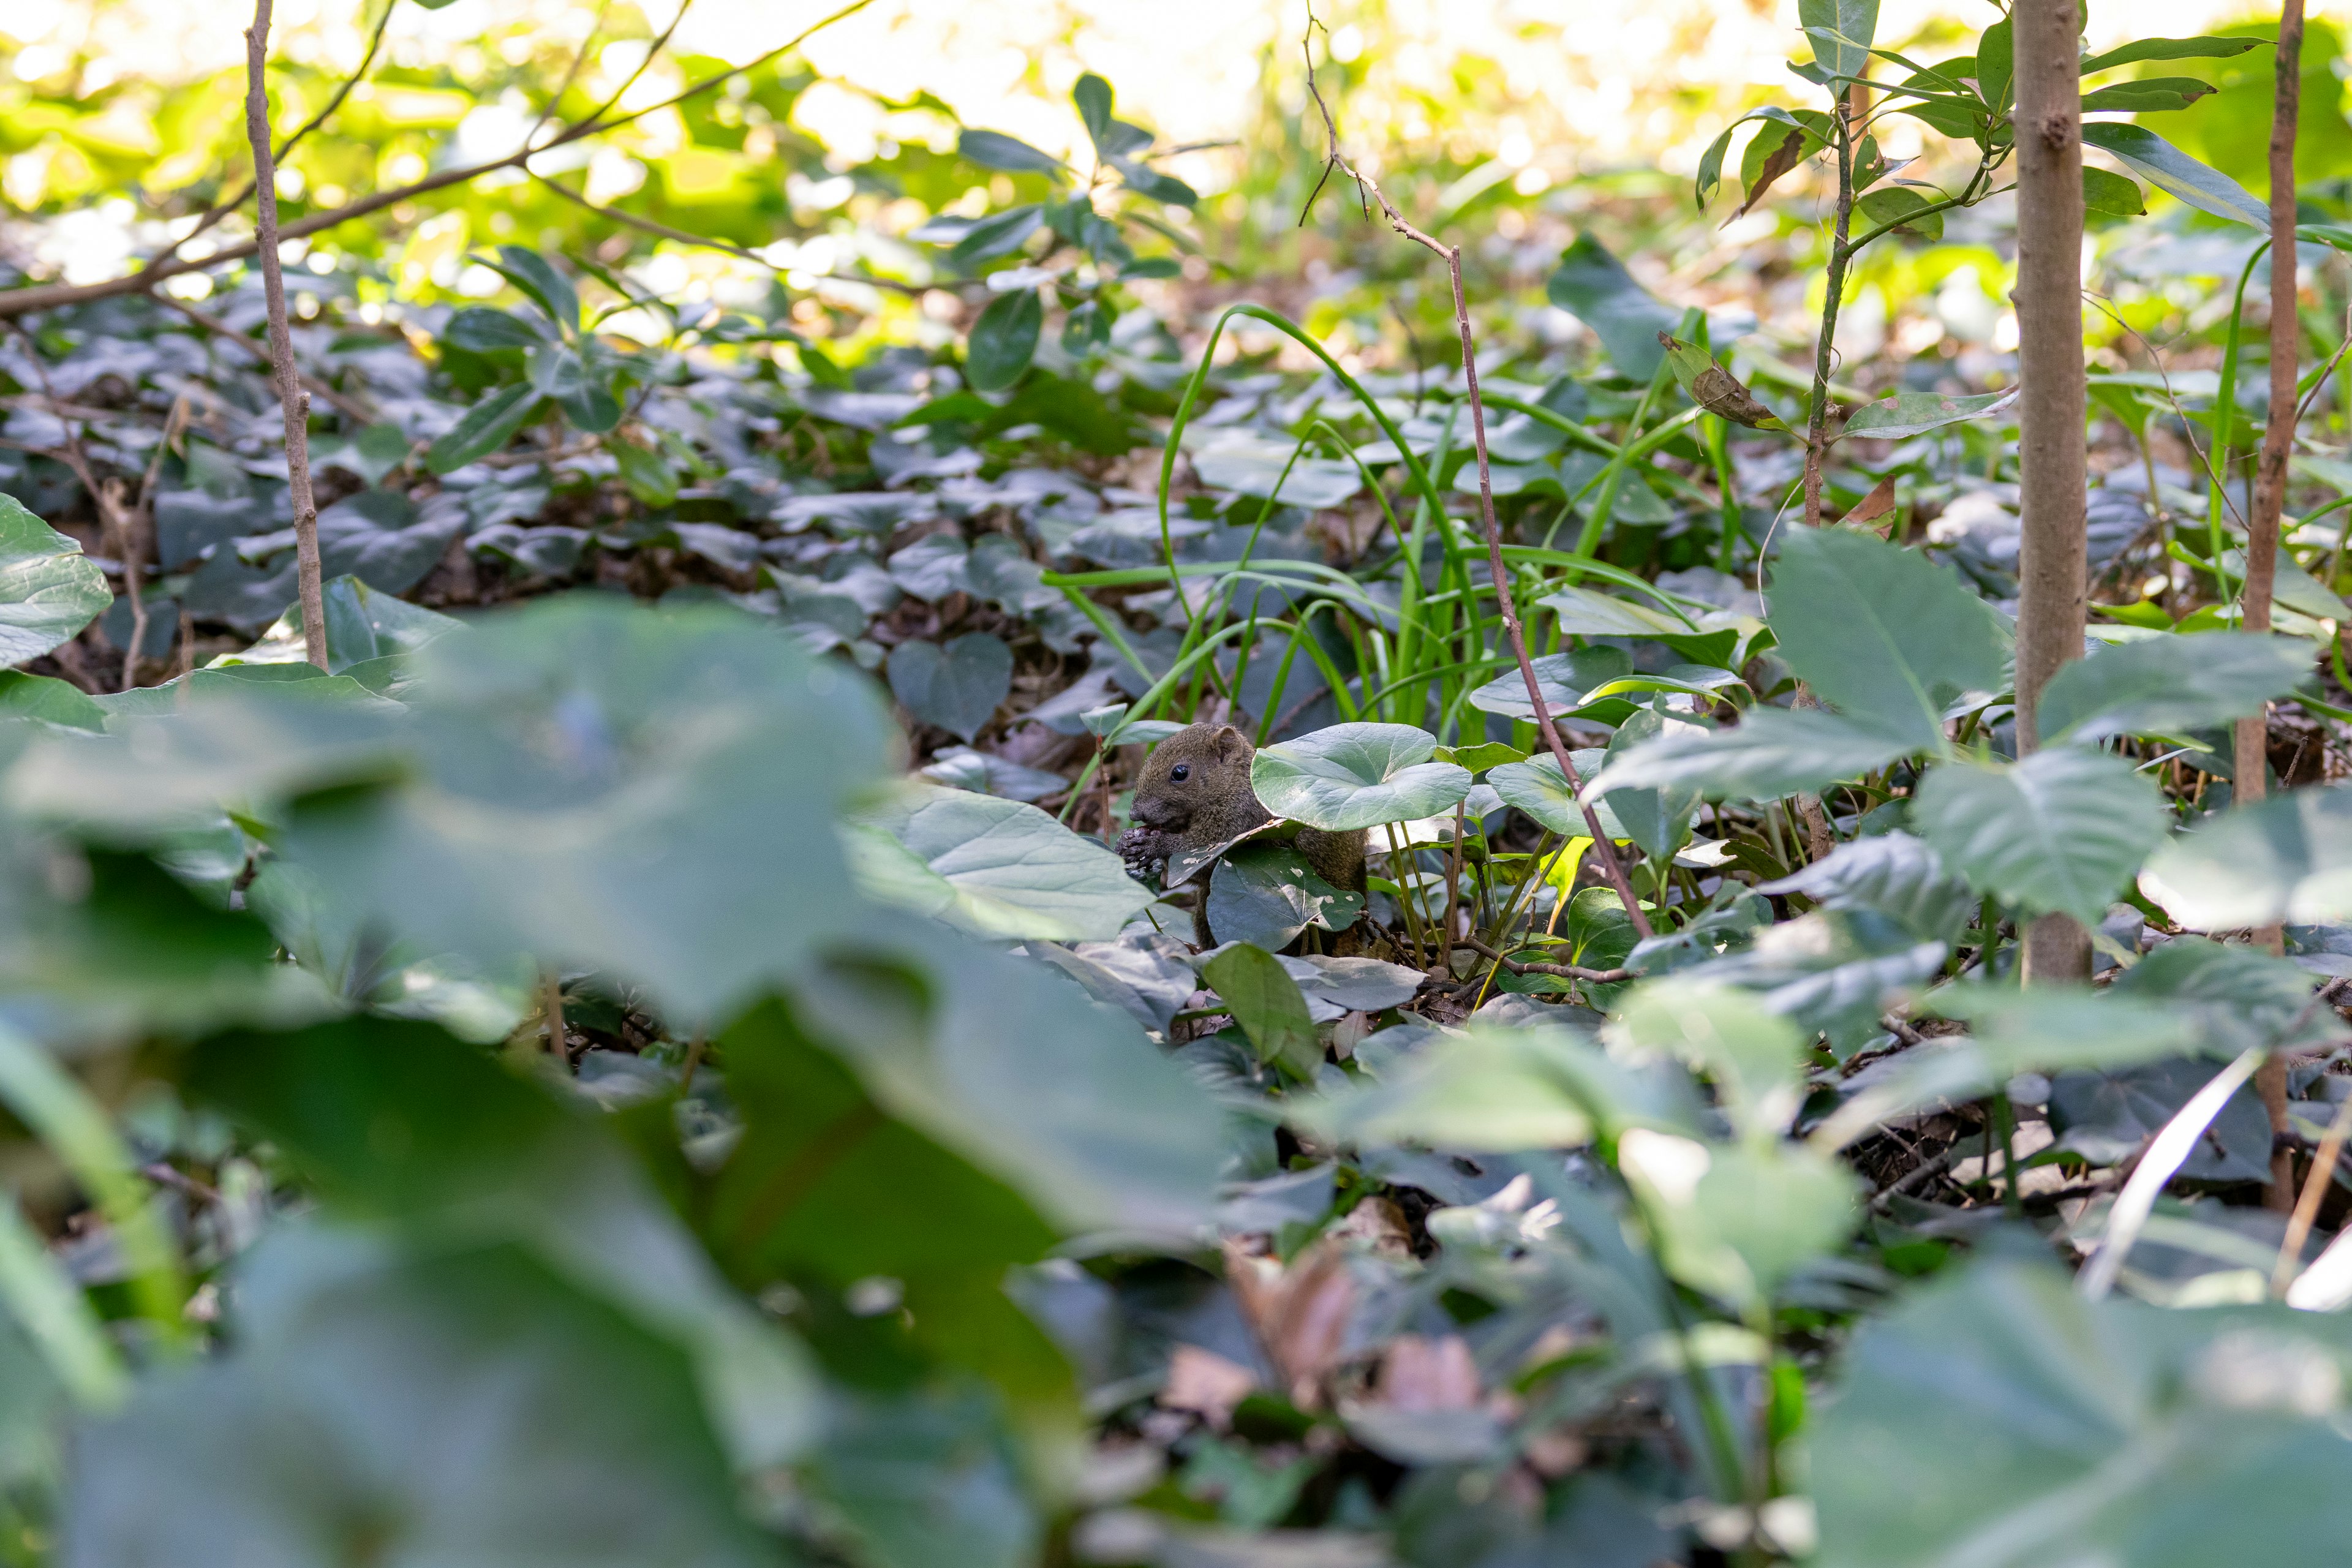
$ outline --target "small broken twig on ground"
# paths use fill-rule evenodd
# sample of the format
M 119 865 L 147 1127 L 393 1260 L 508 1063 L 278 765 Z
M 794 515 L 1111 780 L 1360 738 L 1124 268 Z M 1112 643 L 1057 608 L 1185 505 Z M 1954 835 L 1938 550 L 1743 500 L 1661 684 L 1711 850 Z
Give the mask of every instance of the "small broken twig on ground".
M 1515 975 L 1543 974 L 1596 984 L 1616 984 L 1634 978 L 1634 972 L 1622 967 L 1606 970 L 1598 970 L 1581 966 L 1537 961 L 1518 961 L 1504 956 L 1498 950 L 1474 937 L 1454 939 L 1453 948 L 1470 951 L 1494 962 Z

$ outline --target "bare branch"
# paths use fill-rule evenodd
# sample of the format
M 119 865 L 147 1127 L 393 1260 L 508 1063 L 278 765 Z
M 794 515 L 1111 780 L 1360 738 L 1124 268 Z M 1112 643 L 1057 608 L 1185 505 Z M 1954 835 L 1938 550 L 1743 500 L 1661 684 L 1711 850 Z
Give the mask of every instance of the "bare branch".
M 247 32 L 248 77 L 247 127 L 254 160 L 253 183 L 257 199 L 257 239 L 267 302 L 271 358 L 284 416 L 284 438 L 296 534 L 299 593 L 308 661 L 323 671 L 328 667 L 316 507 L 310 481 L 307 437 L 310 400 L 295 363 L 287 316 L 278 230 L 274 165 L 267 113 L 266 68 L 272 0 L 257 0 L 253 26 Z

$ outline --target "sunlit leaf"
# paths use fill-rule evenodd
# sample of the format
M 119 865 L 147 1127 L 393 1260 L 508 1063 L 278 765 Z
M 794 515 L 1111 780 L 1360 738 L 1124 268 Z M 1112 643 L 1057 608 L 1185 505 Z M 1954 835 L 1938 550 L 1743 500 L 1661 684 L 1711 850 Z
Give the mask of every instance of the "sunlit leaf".
M 1465 796 L 1473 781 L 1467 769 L 1433 760 L 1436 742 L 1427 732 L 1404 724 L 1346 723 L 1256 751 L 1250 778 L 1260 801 L 1274 814 L 1321 829 L 1340 831 L 1427 817 L 1450 809 Z
M 75 636 L 113 601 L 99 565 L 84 556 L 79 542 L 49 528 L 14 497 L 0 493 L 0 667 L 18 665 L 45 654 Z
M 1923 837 L 1948 866 L 1979 889 L 2033 912 L 2061 912 L 2095 926 L 2145 859 L 2164 839 L 2166 812 L 2155 784 L 2123 758 L 2071 747 L 2049 747 L 2013 765 L 1992 767 L 1957 761 L 1930 770 L 1914 800 L 1913 818 Z

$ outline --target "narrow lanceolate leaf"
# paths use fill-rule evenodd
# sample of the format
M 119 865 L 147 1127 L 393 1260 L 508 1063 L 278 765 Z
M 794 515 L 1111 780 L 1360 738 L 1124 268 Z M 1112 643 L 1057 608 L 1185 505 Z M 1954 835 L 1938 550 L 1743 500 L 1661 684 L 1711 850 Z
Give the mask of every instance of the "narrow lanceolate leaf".
M 1954 397 L 1926 391 L 1906 391 L 1859 409 L 1846 420 L 1842 436 L 1890 439 L 1905 438 L 2000 411 L 2015 400 L 2016 389 L 2002 392 Z
M 1889 763 L 1910 749 L 1904 742 L 1822 710 L 1787 710 L 1760 707 L 1750 710 L 1738 726 L 1710 732 L 1673 731 L 1611 762 L 1588 785 L 1588 795 L 1597 798 L 1621 788 L 1696 787 L 1709 798 L 1771 800 L 1864 775 Z
M 2033 913 L 2061 912 L 2095 925 L 2146 858 L 2165 838 L 2165 805 L 2156 785 L 2121 757 L 2063 745 L 2040 751 L 2015 765 L 1988 766 L 1971 763 L 1950 763 L 1929 772 L 1914 800 L 1913 816 L 1923 836 L 1945 863 L 1979 890 Z
M 1639 381 L 1653 375 L 1663 356 L 1655 334 L 1674 328 L 1680 314 L 1649 294 L 1612 254 L 1589 234 L 1581 234 L 1565 253 L 1547 284 L 1547 296 L 1553 304 L 1577 317 L 1594 331 L 1618 370 Z
M 2272 39 L 2251 37 L 2222 37 L 2207 36 L 2186 38 L 2160 38 L 2138 40 L 2084 59 L 2079 69 L 2083 76 L 2143 60 L 2231 58 L 2260 47 L 2271 47 Z
M 1678 383 L 1691 398 L 1710 412 L 1745 426 L 1772 431 L 1785 431 L 1790 427 L 1724 367 L 1715 362 L 1706 351 L 1661 331 L 1657 335 Z
M 1855 721 L 1902 743 L 1903 751 L 1936 751 L 1944 745 L 1943 710 L 1950 700 L 1964 692 L 1996 690 L 2004 683 L 2002 634 L 1994 612 L 1948 572 L 1918 554 L 1855 531 L 1797 529 L 1787 532 L 1770 587 L 1768 616 L 1784 658 L 1816 693 Z
M 2211 84 L 2189 78 L 2156 78 L 2108 85 L 2083 96 L 2081 112 L 2160 112 L 2186 108 L 2216 90 Z
M 49 528 L 12 496 L 0 494 L 0 668 L 35 659 L 73 637 L 112 602 L 112 594 L 98 564 L 85 557 L 78 542 Z
M 984 167 L 1009 173 L 1036 173 L 1055 175 L 1066 170 L 1061 161 L 1039 149 L 1009 134 L 985 130 L 965 130 L 960 134 L 957 150 L 961 156 Z
M 2132 171 L 2185 204 L 2211 215 L 2268 231 L 2268 208 L 2229 176 L 2191 157 L 2154 132 L 2136 124 L 2095 121 L 2082 126 L 2084 145 L 2110 153 Z
M 2297 790 L 2261 803 L 2231 810 L 2196 831 L 2175 838 L 2151 858 L 2139 885 L 2178 922 L 2196 930 L 2222 931 L 2257 927 L 2283 921 L 2333 924 L 2352 920 L 2352 784 Z
M 435 474 L 446 474 L 500 449 L 524 424 L 541 401 L 538 387 L 526 384 L 502 389 L 478 401 L 457 425 L 432 444 L 426 452 L 425 466 Z
M 2176 734 L 2218 725 L 2258 713 L 2265 702 L 2287 696 L 2311 674 L 2310 646 L 2300 640 L 2247 633 L 2210 633 L 2193 636 L 2158 636 L 2107 647 L 2063 667 L 2040 695 L 2036 722 L 2041 740 L 2095 741 L 2120 734 Z

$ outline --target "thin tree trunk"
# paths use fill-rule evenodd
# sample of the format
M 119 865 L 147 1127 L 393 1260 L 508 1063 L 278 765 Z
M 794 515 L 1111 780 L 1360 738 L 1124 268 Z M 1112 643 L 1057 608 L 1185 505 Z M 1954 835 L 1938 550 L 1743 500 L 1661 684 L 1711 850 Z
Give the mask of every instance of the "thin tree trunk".
M 2086 573 L 2085 514 L 2086 410 L 2080 275 L 2084 220 L 2081 174 L 2079 39 L 2081 15 L 2077 0 L 2017 0 L 2013 12 L 2018 156 L 2019 279 L 2015 298 L 2020 330 L 2021 542 L 2016 678 L 2018 751 L 2024 755 L 2038 747 L 2036 708 L 2042 689 L 2063 663 L 2082 656 L 2085 622 Z M 2027 983 L 2087 979 L 2090 970 L 2089 935 L 2069 917 L 2048 914 L 2031 922 L 2021 934 L 2022 975 Z
M 2249 633 L 2270 630 L 2282 516 L 2296 416 L 2298 355 L 2295 155 L 2304 14 L 2303 0 L 2284 0 L 2275 56 L 2275 103 L 2270 147 L 2271 285 L 2269 403 L 2249 530 L 2242 625 Z M 2275 1142 L 2264 1206 L 2277 1212 L 2291 1212 L 2294 1202 L 2293 1151 L 2276 1146 L 2290 1131 L 2285 1057 L 2274 1052 L 2256 1073 L 2254 1082 L 2267 1110 Z M 2267 716 L 2240 720 L 2234 731 L 2233 801 L 2242 804 L 2264 799 L 2267 786 Z M 2283 931 L 2273 924 L 2256 931 L 2255 940 L 2274 953 L 2283 952 Z
M 254 22 L 247 33 L 248 80 L 246 106 L 247 129 L 254 157 L 257 207 L 257 251 L 263 275 L 273 371 L 284 415 L 284 439 L 297 542 L 299 596 L 308 662 L 323 670 L 328 665 L 316 509 L 310 479 L 307 438 L 310 395 L 302 386 L 292 353 L 280 262 L 274 161 L 268 114 L 266 74 L 272 0 L 257 0 Z

